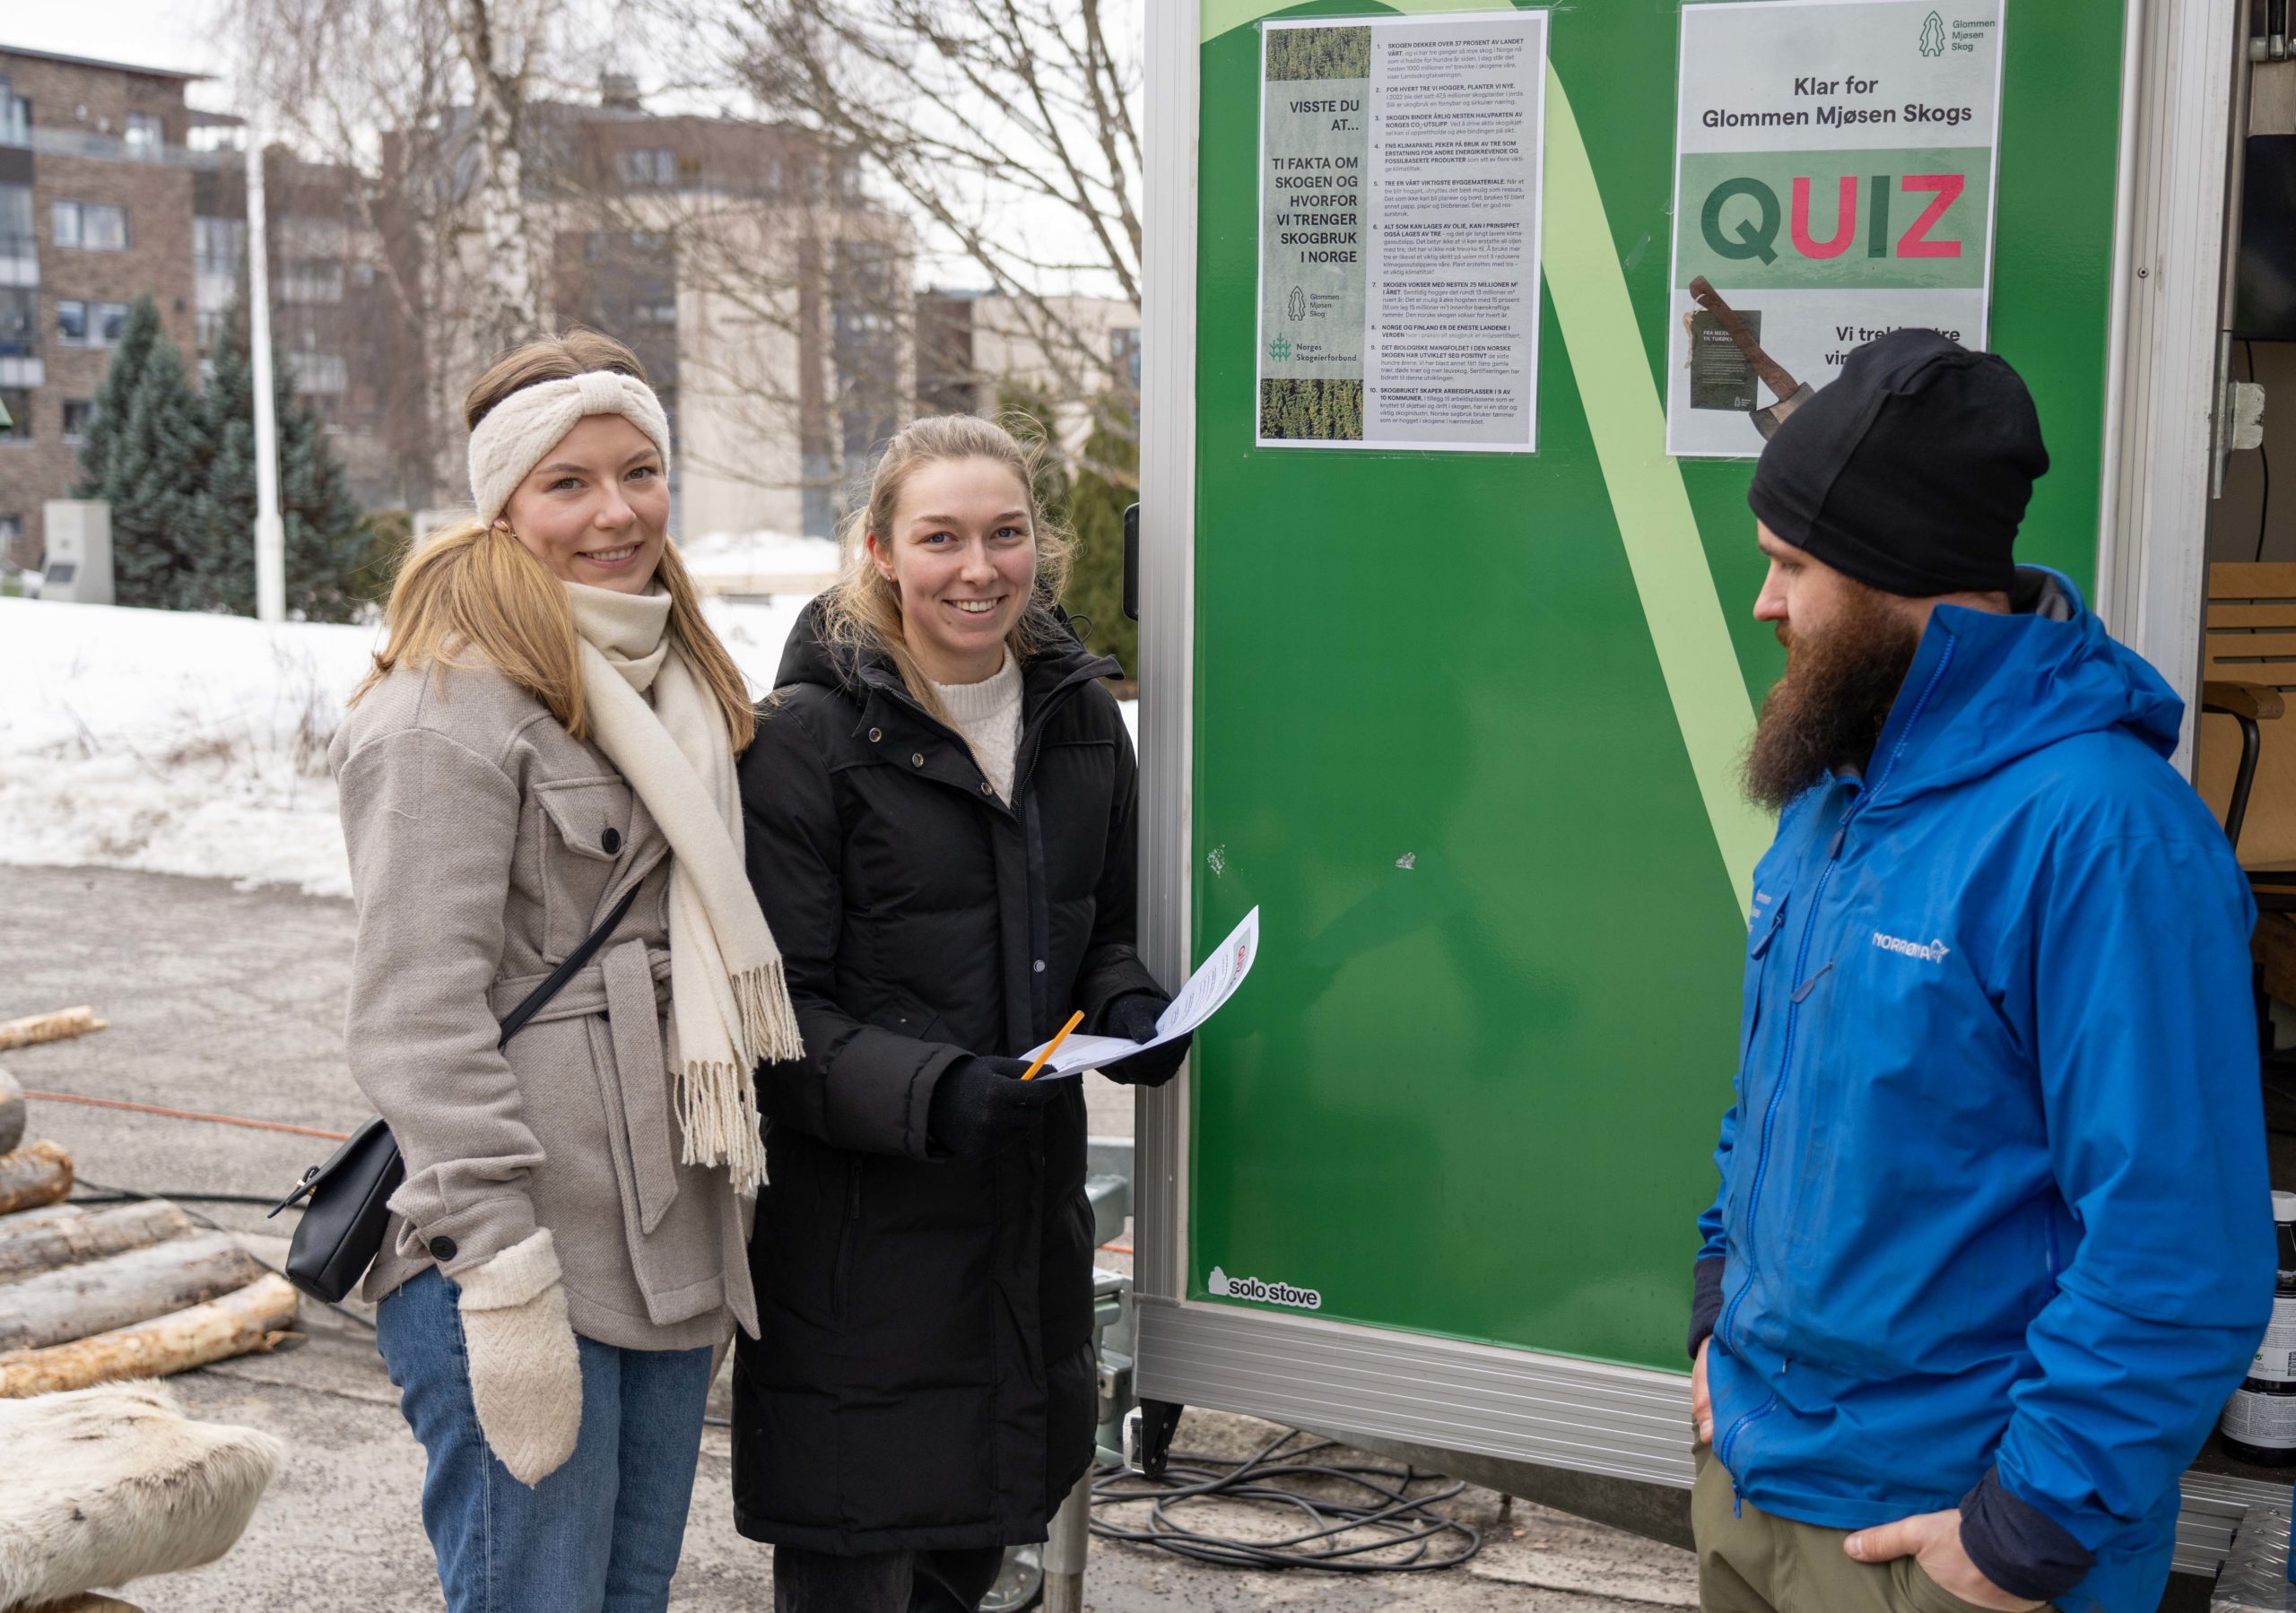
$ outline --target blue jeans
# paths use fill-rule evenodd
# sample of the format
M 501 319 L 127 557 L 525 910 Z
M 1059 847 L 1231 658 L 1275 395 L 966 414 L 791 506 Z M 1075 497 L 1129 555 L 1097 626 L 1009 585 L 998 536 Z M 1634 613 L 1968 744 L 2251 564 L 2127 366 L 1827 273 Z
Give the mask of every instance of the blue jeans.
M 422 1512 L 450 1613 L 662 1613 L 679 1558 L 693 1487 L 712 1352 L 707 1349 L 656 1352 L 620 1349 L 578 1337 L 583 1404 L 578 1441 L 570 1460 L 531 1489 L 512 1477 L 486 1445 L 473 1404 L 455 1286 L 433 1269 L 413 1279 L 382 1300 L 377 1314 L 377 1340 L 409 1425 L 429 1455 Z

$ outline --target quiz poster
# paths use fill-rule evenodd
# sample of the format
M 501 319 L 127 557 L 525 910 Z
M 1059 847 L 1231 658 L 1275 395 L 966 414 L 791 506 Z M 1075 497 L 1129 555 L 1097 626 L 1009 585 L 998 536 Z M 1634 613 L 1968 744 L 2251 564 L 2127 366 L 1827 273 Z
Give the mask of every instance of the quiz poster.
M 1898 327 L 1935 328 L 1972 350 L 1986 346 L 1992 264 L 2005 0 L 1756 0 L 1682 6 L 1667 401 L 1668 452 L 1683 456 L 1753 456 L 1763 443 L 1748 411 L 1775 403 L 1733 333 L 1691 297 L 1691 281 L 1703 275 L 1763 350 L 1798 381 L 1823 386 L 1855 348 Z

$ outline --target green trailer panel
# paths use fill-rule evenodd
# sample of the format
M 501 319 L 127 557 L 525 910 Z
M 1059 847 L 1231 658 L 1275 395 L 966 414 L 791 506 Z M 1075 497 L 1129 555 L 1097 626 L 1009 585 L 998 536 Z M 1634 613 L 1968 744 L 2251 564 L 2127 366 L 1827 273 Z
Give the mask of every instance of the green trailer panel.
M 1680 1369 L 1695 1217 L 1714 1189 L 1711 1151 L 1735 1063 L 1747 875 L 1769 830 L 1735 793 L 1735 762 L 1781 653 L 1749 611 L 1762 570 L 1744 499 L 1750 463 L 1666 458 L 1662 419 L 1678 13 L 1673 4 L 1558 7 L 1552 13 L 1537 454 L 1523 455 L 1254 447 L 1258 6 L 1205 0 L 1201 44 L 1190 880 L 1194 956 L 1260 905 L 1264 949 L 1246 995 L 1196 1038 L 1187 1178 L 1187 1298 L 1270 1310 L 1212 1292 L 1211 1273 L 1315 1290 L 1323 1318 L 1639 1366 Z M 2122 36 L 2120 8 L 2066 0 L 2008 0 L 1991 340 L 2033 388 L 2053 455 L 2019 551 L 2090 585 L 2097 550 Z M 1264 14 L 1333 17 L 1478 8 L 1318 4 Z

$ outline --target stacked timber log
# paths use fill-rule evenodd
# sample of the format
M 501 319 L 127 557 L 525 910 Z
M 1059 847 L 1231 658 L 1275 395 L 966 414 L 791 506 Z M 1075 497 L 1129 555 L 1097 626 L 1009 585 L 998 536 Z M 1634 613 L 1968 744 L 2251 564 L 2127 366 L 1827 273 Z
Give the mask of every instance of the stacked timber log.
M 287 1337 L 297 1310 L 295 1291 L 227 1234 L 203 1230 L 183 1210 L 159 1199 L 91 1209 L 65 1202 L 74 1181 L 71 1158 L 54 1142 L 40 1141 L 0 1154 L 0 1398 L 18 1398 L 117 1380 L 161 1376 L 275 1345 Z M 0 1138 L 10 1123 L 7 1098 L 14 1085 L 0 1071 Z M 21 1093 L 13 1123 L 21 1135 Z

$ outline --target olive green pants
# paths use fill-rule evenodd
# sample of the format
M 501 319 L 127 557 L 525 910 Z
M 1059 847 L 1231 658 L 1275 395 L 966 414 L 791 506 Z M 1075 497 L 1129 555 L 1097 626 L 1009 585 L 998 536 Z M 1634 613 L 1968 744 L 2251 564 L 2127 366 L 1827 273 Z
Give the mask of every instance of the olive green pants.
M 1770 1515 L 1748 1501 L 1735 1506 L 1730 1474 L 1702 1445 L 1697 1450 L 1698 1475 L 1693 1493 L 1693 1525 L 1703 1613 L 1987 1613 L 1938 1586 L 1910 1556 L 1879 1565 L 1859 1564 L 1843 1551 L 1848 1532 Z

